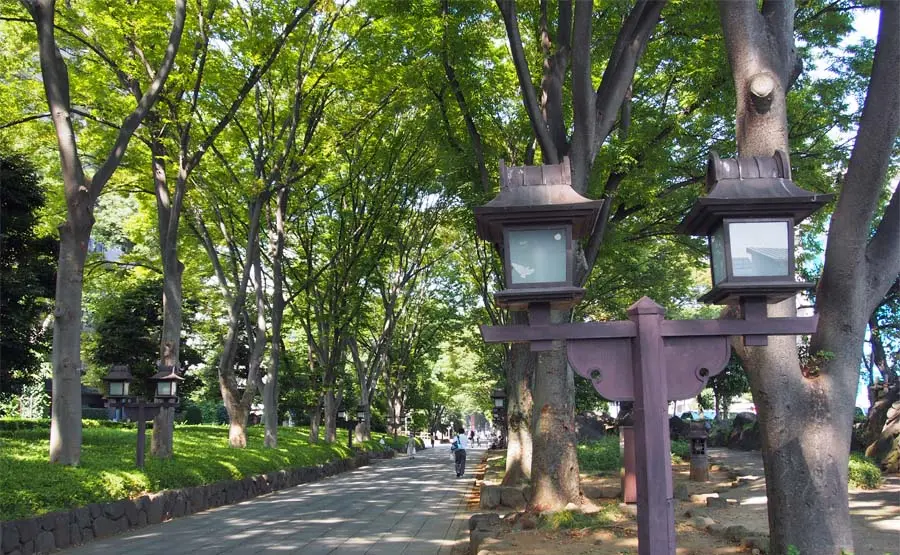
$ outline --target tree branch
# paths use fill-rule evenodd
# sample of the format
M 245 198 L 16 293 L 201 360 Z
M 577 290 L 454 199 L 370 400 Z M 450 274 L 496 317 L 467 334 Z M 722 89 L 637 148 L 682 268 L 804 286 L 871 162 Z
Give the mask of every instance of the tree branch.
M 893 0 L 884 0 L 882 4 L 878 38 L 876 46 L 870 82 L 841 194 L 831 219 L 820 291 L 831 291 L 830 302 L 820 295 L 820 300 L 826 302 L 837 314 L 844 310 L 844 299 L 848 297 L 850 289 L 863 282 L 870 295 L 865 304 L 874 307 L 872 296 L 882 296 L 891 282 L 884 283 L 883 277 L 874 275 L 876 269 L 889 272 L 893 266 L 896 275 L 897 211 L 896 190 L 874 240 L 867 246 L 873 216 L 882 191 L 892 152 L 891 148 L 900 130 L 900 88 L 896 79 L 900 71 L 900 33 L 895 32 L 900 26 L 900 3 Z M 886 259 L 880 260 L 874 255 L 885 255 Z
M 868 277 L 867 281 L 866 300 L 867 305 L 866 313 L 871 314 L 877 307 L 900 273 L 900 183 L 898 183 L 873 238 L 867 246 L 865 255 Z
M 175 15 L 164 57 L 156 76 L 132 113 L 124 120 L 115 143 L 107 159 L 94 175 L 91 184 L 91 192 L 92 198 L 96 199 L 103 187 L 119 164 L 123 156 L 132 136 L 143 119 L 156 101 L 163 86 L 173 66 L 175 57 L 179 48 L 185 21 L 186 11 L 185 0 L 175 0 Z
M 638 0 L 623 25 L 618 36 L 609 61 L 597 90 L 595 103 L 596 121 L 590 156 L 591 161 L 595 158 L 601 146 L 613 129 L 617 115 L 633 79 L 637 65 L 658 22 L 666 0 Z
M 543 164 L 558 164 L 559 162 L 547 124 L 541 112 L 522 45 L 515 5 L 515 0 L 496 0 L 505 24 L 511 53 L 522 93 L 523 103 L 540 146 L 544 158 Z

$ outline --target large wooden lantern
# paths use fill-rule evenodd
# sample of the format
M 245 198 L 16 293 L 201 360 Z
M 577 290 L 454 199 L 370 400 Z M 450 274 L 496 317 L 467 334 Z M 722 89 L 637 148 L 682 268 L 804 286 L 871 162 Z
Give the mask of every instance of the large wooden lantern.
M 103 380 L 107 385 L 107 398 L 115 404 L 118 401 L 126 400 L 129 396 L 130 385 L 133 380 L 133 377 L 128 366 L 120 365 L 112 366 L 110 370 Z
M 689 235 L 706 235 L 709 241 L 713 288 L 699 299 L 703 302 L 714 304 L 729 304 L 750 298 L 764 299 L 768 303 L 779 302 L 813 286 L 811 283 L 795 281 L 794 226 L 832 199 L 833 195 L 812 193 L 796 186 L 792 181 L 787 154 L 777 150 L 774 157 L 761 157 L 722 159 L 714 152 L 710 153 L 706 176 L 707 196 L 698 199 L 679 227 L 680 232 Z
M 603 201 L 593 201 L 582 196 L 572 188 L 569 161 L 566 157 L 560 165 L 509 167 L 500 161 L 500 194 L 485 205 L 474 209 L 478 236 L 496 245 L 502 255 L 506 288 L 494 294 L 495 301 L 499 306 L 514 310 L 526 310 L 533 303 L 547 303 L 553 308 L 569 308 L 584 296 L 584 290 L 574 285 L 574 253 L 573 242 L 589 235 L 594 227 Z
M 183 377 L 179 375 L 176 366 L 171 366 L 159 365 L 159 371 L 150 378 L 156 384 L 155 391 L 155 398 L 156 402 L 169 403 L 173 403 L 177 402 L 177 386 L 178 382 L 183 381 Z

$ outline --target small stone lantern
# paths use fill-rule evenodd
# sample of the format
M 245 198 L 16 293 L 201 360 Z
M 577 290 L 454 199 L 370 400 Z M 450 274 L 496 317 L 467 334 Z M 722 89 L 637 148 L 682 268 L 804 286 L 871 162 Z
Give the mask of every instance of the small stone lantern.
M 709 481 L 709 467 L 706 449 L 707 445 L 708 433 L 705 426 L 705 422 L 692 422 L 688 436 L 691 444 L 690 473 L 690 481 L 705 482 Z
M 535 303 L 549 304 L 550 308 L 566 309 L 577 303 L 584 296 L 584 289 L 574 285 L 574 242 L 589 235 L 593 230 L 603 202 L 586 199 L 571 187 L 571 171 L 568 157 L 560 165 L 508 167 L 500 160 L 500 194 L 485 205 L 474 209 L 478 236 L 496 245 L 502 256 L 506 289 L 494 294 L 496 304 L 511 310 L 525 310 Z
M 129 397 L 130 384 L 133 380 L 133 377 L 128 366 L 122 365 L 118 365 L 112 367 L 103 380 L 107 385 L 107 397 L 110 402 L 110 406 L 115 407 L 118 403 L 125 402 Z
M 155 401 L 164 405 L 173 404 L 177 403 L 177 386 L 178 382 L 183 381 L 183 377 L 179 375 L 177 366 L 172 366 L 160 365 L 157 373 L 149 378 L 156 383 L 155 394 Z
M 505 392 L 501 387 L 493 390 L 491 397 L 492 397 L 494 407 L 501 410 L 505 407 L 506 394 Z
M 707 194 L 697 200 L 678 228 L 682 234 L 708 236 L 712 271 L 713 288 L 698 300 L 713 304 L 743 303 L 746 299 L 758 299 L 770 304 L 780 302 L 815 284 L 795 281 L 794 231 L 793 227 L 832 199 L 832 194 L 818 194 L 803 190 L 793 184 L 787 154 L 777 150 L 774 157 L 759 157 L 722 159 L 714 152 L 710 153 L 706 176 Z

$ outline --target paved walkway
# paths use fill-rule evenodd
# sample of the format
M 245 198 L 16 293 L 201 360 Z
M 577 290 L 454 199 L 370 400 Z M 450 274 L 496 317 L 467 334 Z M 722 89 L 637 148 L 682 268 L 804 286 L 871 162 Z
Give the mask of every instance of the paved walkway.
M 425 449 L 410 460 L 403 456 L 376 462 L 372 465 L 309 484 L 304 484 L 233 505 L 221 507 L 62 551 L 63 555 L 114 554 L 130 555 L 245 554 L 363 554 L 420 555 L 449 554 L 456 543 L 468 538 L 466 496 L 473 486 L 472 473 L 483 452 L 471 449 L 468 454 L 466 478 L 456 479 L 448 446 L 437 445 L 435 449 Z
M 900 477 L 895 475 L 885 476 L 883 485 L 875 490 L 849 489 L 849 506 L 857 555 L 879 555 L 900 553 Z M 720 448 L 710 448 L 708 451 L 711 462 L 725 465 L 742 474 L 764 477 L 763 461 L 760 451 L 742 451 Z M 727 497 L 738 498 L 742 511 L 759 511 L 761 521 L 767 533 L 767 514 L 765 481 L 761 479 L 743 488 L 738 488 L 730 491 Z

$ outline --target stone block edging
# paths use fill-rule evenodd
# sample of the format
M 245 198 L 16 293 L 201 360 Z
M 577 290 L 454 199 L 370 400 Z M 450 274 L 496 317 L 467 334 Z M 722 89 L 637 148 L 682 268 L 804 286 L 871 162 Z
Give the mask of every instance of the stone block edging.
M 371 460 L 394 457 L 394 450 L 378 452 L 361 452 L 350 458 L 334 460 L 320 465 L 273 471 L 237 480 L 227 480 L 204 485 L 161 491 L 136 498 L 94 504 L 65 511 L 59 511 L 34 517 L 0 523 L 0 555 L 29 555 L 46 553 L 114 535 L 127 530 L 154 524 L 221 506 L 233 504 L 282 489 L 318 480 L 367 465 Z

